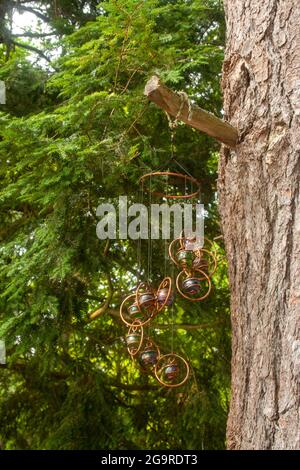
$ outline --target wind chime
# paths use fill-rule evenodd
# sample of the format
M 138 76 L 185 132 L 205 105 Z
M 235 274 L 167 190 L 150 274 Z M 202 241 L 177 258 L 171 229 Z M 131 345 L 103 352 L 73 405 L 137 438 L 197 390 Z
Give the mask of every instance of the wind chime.
M 120 317 L 128 329 L 125 339 L 128 352 L 132 358 L 136 359 L 141 371 L 152 374 L 162 386 L 173 388 L 183 385 L 189 378 L 190 368 L 186 359 L 173 351 L 166 354 L 162 354 L 158 346 L 144 330 L 145 326 L 149 326 L 154 318 L 167 308 L 172 307 L 172 328 L 174 328 L 173 316 L 175 297 L 175 285 L 180 296 L 190 301 L 202 301 L 209 296 L 211 289 L 211 278 L 217 267 L 217 261 L 213 243 L 206 239 L 202 247 L 196 246 L 194 239 L 181 233 L 180 237 L 172 241 L 168 250 L 170 258 L 174 264 L 180 271 L 174 284 L 171 277 L 166 276 L 155 290 L 150 281 L 140 283 L 134 292 L 126 297 L 123 301 L 120 308 Z M 150 186 L 144 190 L 149 193 L 150 197 L 154 196 L 166 199 L 192 199 L 199 194 L 200 187 L 199 182 L 190 175 L 166 171 L 161 172 L 157 171 L 145 174 L 139 179 L 142 186 L 142 196 L 144 189 L 144 184 L 148 179 Z M 168 179 L 167 190 L 163 192 L 152 189 L 152 179 L 163 177 Z M 185 192 L 179 191 L 177 186 L 169 181 L 184 181 Z M 187 193 L 187 181 L 197 189 Z M 148 278 L 150 278 L 150 272 L 148 268 Z M 150 251 L 149 247 L 148 252 L 148 262 Z M 149 237 L 149 243 L 151 248 L 151 241 Z M 159 324 L 154 327 L 159 329 Z
M 183 236 L 172 241 L 169 247 L 169 255 L 174 264 L 181 269 L 176 279 L 176 287 L 181 296 L 190 301 L 201 301 L 208 297 L 211 291 L 211 278 L 215 271 L 217 266 L 217 261 L 216 254 L 214 250 L 212 242 L 206 238 L 204 240 L 204 246 L 190 249 L 189 246 L 193 246 L 194 241 Z

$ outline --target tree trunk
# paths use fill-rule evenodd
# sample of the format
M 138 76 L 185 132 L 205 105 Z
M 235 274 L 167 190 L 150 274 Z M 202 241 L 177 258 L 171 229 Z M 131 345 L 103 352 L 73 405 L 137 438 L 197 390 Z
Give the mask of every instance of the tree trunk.
M 227 23 L 227 43 L 223 74 L 225 118 L 239 130 L 240 142 L 235 150 L 223 149 L 219 172 L 219 189 L 220 207 L 229 267 L 233 337 L 232 354 L 232 395 L 227 434 L 228 449 L 300 449 L 300 443 L 300 334 L 300 207 L 299 196 L 300 162 L 300 0 L 224 0 Z

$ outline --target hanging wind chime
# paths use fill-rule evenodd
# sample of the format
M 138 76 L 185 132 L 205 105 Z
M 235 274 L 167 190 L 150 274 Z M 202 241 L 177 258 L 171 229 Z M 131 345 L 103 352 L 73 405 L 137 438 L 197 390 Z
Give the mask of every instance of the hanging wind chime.
M 149 335 L 144 333 L 144 327 L 151 325 L 151 321 L 165 309 L 171 307 L 173 312 L 175 297 L 175 285 L 180 296 L 190 301 L 203 301 L 211 293 L 211 277 L 216 270 L 217 264 L 216 254 L 212 242 L 205 238 L 203 247 L 196 246 L 194 239 L 181 233 L 180 237 L 172 241 L 168 250 L 170 259 L 180 271 L 174 284 L 171 277 L 166 276 L 155 290 L 150 280 L 151 276 L 149 265 L 151 261 L 151 242 L 149 238 L 148 255 L 148 282 L 143 282 L 138 285 L 134 293 L 127 296 L 123 301 L 120 308 L 120 317 L 128 329 L 125 339 L 128 352 L 132 358 L 136 359 L 141 371 L 145 373 L 151 373 L 162 386 L 173 388 L 183 385 L 189 378 L 190 368 L 186 359 L 174 352 L 165 354 L 161 353 L 159 347 Z M 148 192 L 151 200 L 153 196 L 167 199 L 191 199 L 197 196 L 199 192 L 199 182 L 189 175 L 167 171 L 146 173 L 140 179 L 142 190 Z M 152 179 L 161 177 L 172 178 L 173 186 L 173 192 L 167 190 L 163 192 L 152 189 Z M 174 187 L 174 180 L 183 180 L 185 189 L 188 181 L 197 189 L 183 194 Z M 147 180 L 151 181 L 149 187 L 143 186 Z M 175 326 L 173 321 L 171 327 Z M 168 189 L 172 186 L 168 184 Z M 155 328 L 160 328 L 157 324 Z

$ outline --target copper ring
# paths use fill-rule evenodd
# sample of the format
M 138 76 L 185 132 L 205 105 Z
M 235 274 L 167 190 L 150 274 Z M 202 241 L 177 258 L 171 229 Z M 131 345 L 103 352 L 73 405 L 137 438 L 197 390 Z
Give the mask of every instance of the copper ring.
M 155 348 L 157 352 L 158 362 L 161 356 L 160 350 L 156 343 L 149 337 L 146 337 L 144 341 L 145 345 L 143 349 L 138 352 L 141 354 L 146 350 L 151 347 Z M 149 369 L 151 369 L 151 367 L 147 370 L 146 368 L 143 368 L 141 364 L 139 364 L 141 372 L 145 373 L 149 373 L 150 372 Z M 152 366 L 152 368 L 155 367 L 156 366 Z
M 185 275 L 188 274 L 184 271 L 181 271 L 178 275 L 176 279 L 176 286 L 181 296 L 190 301 L 201 301 L 208 297 L 209 293 L 210 295 L 212 284 L 211 286 L 211 281 L 208 275 L 204 272 L 199 269 L 194 269 L 193 272 L 199 272 L 205 278 L 201 278 L 199 277 L 195 279 L 201 280 L 200 281 L 205 279 L 208 283 L 208 289 L 206 293 L 206 294 L 201 297 L 196 298 L 192 298 L 183 293 L 180 287 L 180 277 L 185 274 Z
M 213 252 L 210 251 L 202 248 L 200 249 L 195 251 L 196 256 L 197 258 L 197 251 L 201 252 L 200 253 L 200 257 L 202 252 L 207 253 L 213 260 L 213 265 L 212 270 L 207 274 L 211 277 L 215 272 L 217 267 L 217 261 L 216 257 Z
M 153 294 L 153 295 L 155 298 L 155 304 L 153 305 L 153 309 L 151 309 L 149 318 L 149 322 L 154 316 L 156 316 L 158 312 L 156 308 L 156 295 L 154 289 L 147 283 L 143 282 L 138 285 L 135 296 L 136 298 L 136 302 L 140 312 L 143 313 L 142 306 L 141 308 L 140 301 L 140 294 L 141 296 L 140 290 L 144 288 L 146 288 L 146 291 L 149 293 Z
M 133 320 L 131 324 L 128 320 L 126 320 L 123 310 L 126 302 L 130 299 L 134 300 L 135 302 L 136 296 L 135 292 L 134 294 L 131 294 L 124 299 L 120 307 L 120 316 L 122 321 L 129 327 L 133 326 L 133 325 L 136 320 L 136 319 Z M 140 325 L 143 326 L 150 322 L 152 318 L 152 316 L 151 316 L 144 321 L 140 321 Z
M 170 388 L 175 388 L 183 385 L 187 380 L 189 376 L 189 372 L 190 370 L 188 362 L 182 357 L 177 354 L 173 353 L 171 353 L 164 355 L 160 356 L 155 366 L 154 371 L 155 376 L 159 383 L 164 386 Z M 174 357 L 181 360 L 183 363 L 186 369 L 186 373 L 183 379 L 179 383 L 175 384 L 168 384 L 164 382 L 159 378 L 158 374 L 161 370 L 162 369 L 158 370 L 158 365 L 161 360 L 169 356 Z
M 178 240 L 180 240 L 180 245 L 182 249 L 185 249 L 184 243 L 184 239 L 185 240 L 189 239 L 186 237 L 184 237 L 184 231 L 182 231 L 179 236 Z M 204 249 L 202 248 L 204 247 L 206 242 L 211 246 L 212 250 L 213 251 L 215 252 L 214 246 L 213 242 L 209 239 L 205 237 L 204 236 L 204 241 L 203 247 L 200 248 L 198 249 Z
M 163 197 L 167 199 L 187 199 L 192 198 L 198 195 L 200 190 L 200 183 L 194 178 L 188 175 L 180 174 L 182 173 L 170 172 L 167 171 L 163 172 L 154 172 L 148 173 L 139 178 L 139 183 L 144 183 L 145 178 L 149 178 L 157 176 L 174 176 L 180 179 L 184 179 L 192 182 L 196 185 L 198 189 L 194 192 L 189 194 L 181 195 L 172 195 L 156 191 L 152 191 L 147 188 L 144 188 L 146 192 L 156 196 Z
M 139 335 L 140 337 L 140 341 L 137 348 L 135 348 L 132 350 L 131 351 L 127 345 L 127 349 L 129 353 L 131 356 L 135 356 L 140 350 L 143 343 L 144 337 L 144 332 L 143 327 L 140 321 L 141 320 L 135 320 L 132 325 L 129 329 L 127 334 L 126 337 L 131 335 L 132 334 L 136 333 L 137 330 L 140 329 L 140 333 Z
M 204 238 L 204 245 L 202 246 L 205 246 L 205 243 L 209 243 L 207 244 L 210 245 L 211 249 L 211 252 L 215 253 L 216 251 L 214 247 L 214 243 L 209 239 L 205 237 Z
M 175 243 L 179 242 L 181 247 L 181 238 L 177 238 L 175 239 L 170 243 L 169 248 L 169 255 L 174 264 L 178 267 L 180 266 L 178 262 L 174 256 L 173 257 L 172 249 L 174 244 L 175 246 Z
M 181 232 L 179 237 L 178 240 L 180 240 L 180 248 L 182 249 L 186 249 L 185 244 L 184 246 L 184 241 L 187 240 L 191 240 L 193 239 L 184 236 L 184 230 L 181 231 L 183 232 Z M 205 239 L 207 241 L 210 241 L 204 237 L 203 239 L 205 243 Z M 187 250 L 190 251 L 195 251 L 193 250 Z M 197 237 L 193 237 L 194 239 Z M 199 248 L 199 249 L 203 249 L 201 248 L 203 247 Z
M 169 299 L 172 292 L 172 281 L 171 277 L 167 277 L 163 279 L 159 286 L 157 290 L 157 294 L 161 289 L 169 287 L 168 288 L 168 292 L 164 302 L 162 305 L 159 305 L 158 299 L 156 293 L 156 298 L 157 312 L 160 312 L 166 305 Z

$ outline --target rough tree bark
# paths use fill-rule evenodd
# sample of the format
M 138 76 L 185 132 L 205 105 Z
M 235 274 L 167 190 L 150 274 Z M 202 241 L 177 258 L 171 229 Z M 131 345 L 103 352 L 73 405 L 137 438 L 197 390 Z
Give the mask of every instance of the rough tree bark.
M 300 156 L 300 0 L 224 0 L 227 25 L 227 43 L 223 74 L 225 117 L 240 133 L 240 142 L 235 150 L 224 148 L 221 156 L 219 174 L 219 188 L 220 208 L 228 259 L 232 298 L 231 302 L 233 335 L 232 382 L 232 396 L 227 433 L 228 449 L 300 449 L 300 391 L 299 387 L 300 359 L 300 206 L 299 198 Z

